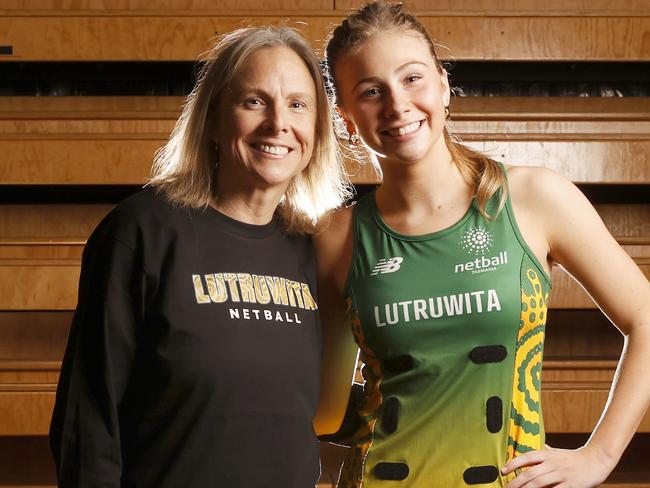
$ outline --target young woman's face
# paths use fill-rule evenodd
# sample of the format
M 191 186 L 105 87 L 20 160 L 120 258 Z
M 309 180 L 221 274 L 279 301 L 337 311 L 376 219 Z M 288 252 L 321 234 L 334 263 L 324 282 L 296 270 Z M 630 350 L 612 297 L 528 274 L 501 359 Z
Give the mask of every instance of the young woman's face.
M 442 134 L 445 120 L 444 109 L 448 104 L 450 94 L 446 73 L 440 74 L 427 44 L 420 36 L 413 32 L 390 31 L 375 36 L 355 50 L 341 57 L 335 71 L 339 102 L 345 115 L 355 126 L 361 138 L 368 147 L 377 154 L 379 161 L 417 162 L 433 154 L 435 147 L 445 143 Z
M 264 188 L 288 184 L 292 178 L 303 170 L 310 160 L 314 146 L 317 110 L 317 98 L 315 84 L 303 60 L 291 49 L 284 47 L 261 48 L 249 55 L 233 77 L 229 90 L 225 90 L 220 99 L 214 140 L 218 145 L 219 178 L 227 185 L 229 180 L 254 188 Z

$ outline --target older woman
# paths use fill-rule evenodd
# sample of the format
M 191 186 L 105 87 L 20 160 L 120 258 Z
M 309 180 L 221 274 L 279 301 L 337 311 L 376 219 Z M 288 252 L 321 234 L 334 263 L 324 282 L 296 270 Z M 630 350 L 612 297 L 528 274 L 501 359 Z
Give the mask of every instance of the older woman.
M 318 215 L 339 203 L 346 190 L 336 158 L 327 101 L 317 60 L 308 44 L 292 29 L 264 27 L 238 30 L 221 38 L 212 51 L 166 147 L 157 156 L 150 186 L 119 205 L 94 231 L 84 252 L 78 304 L 63 364 L 50 436 L 60 487 L 204 487 L 209 486 L 302 488 L 315 485 L 319 476 L 318 449 L 311 422 L 317 405 L 320 358 L 320 331 L 316 299 L 314 259 L 309 236 Z

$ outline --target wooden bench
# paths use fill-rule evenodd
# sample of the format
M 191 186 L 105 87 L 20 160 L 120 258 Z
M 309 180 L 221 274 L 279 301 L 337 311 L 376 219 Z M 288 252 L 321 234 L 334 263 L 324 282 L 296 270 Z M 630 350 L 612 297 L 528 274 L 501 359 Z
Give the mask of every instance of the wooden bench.
M 0 310 L 73 310 L 76 306 L 78 281 L 80 269 L 80 259 L 84 242 L 55 241 L 45 242 L 40 241 L 27 243 L 22 241 L 5 240 L 0 242 Z M 551 308 L 562 309 L 580 309 L 596 307 L 589 297 L 575 281 L 559 268 L 554 268 L 552 275 L 554 285 L 549 302 Z M 637 255 L 634 259 L 646 276 L 650 279 L 650 238 L 644 238 L 641 245 L 624 245 L 630 254 Z
M 79 97 L 43 98 L 0 97 L 0 180 L 7 184 L 142 184 L 147 178 L 155 151 L 165 143 L 176 119 L 183 99 L 170 97 Z M 500 97 L 496 99 L 458 97 L 453 100 L 451 108 L 458 134 L 470 145 L 506 163 L 540 165 L 553 168 L 578 183 L 650 183 L 650 102 L 646 99 L 607 99 Z M 350 161 L 348 167 L 355 184 L 377 184 L 379 179 L 371 166 Z
M 0 45 L 6 46 L 2 59 L 12 61 L 107 61 L 194 60 L 208 49 L 213 36 L 246 25 L 289 23 L 297 27 L 316 46 L 320 46 L 332 25 L 337 23 L 353 8 L 363 3 L 356 0 L 337 1 L 269 0 L 261 6 L 254 0 L 230 0 L 219 2 L 181 0 L 147 3 L 142 0 L 129 0 L 94 4 L 82 1 L 41 0 L 33 2 L 22 0 L 4 1 L 0 19 Z M 646 33 L 650 26 L 647 5 L 641 0 L 628 0 L 623 7 L 600 0 L 549 1 L 543 9 L 531 0 L 523 2 L 493 0 L 452 2 L 434 2 L 427 0 L 416 0 L 408 3 L 440 46 L 441 57 L 462 60 L 647 60 L 650 54 Z

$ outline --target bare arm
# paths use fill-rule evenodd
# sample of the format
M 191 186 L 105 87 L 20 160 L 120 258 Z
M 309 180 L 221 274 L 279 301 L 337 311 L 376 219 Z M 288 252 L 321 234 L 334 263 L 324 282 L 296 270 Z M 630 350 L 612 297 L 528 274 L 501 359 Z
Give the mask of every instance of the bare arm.
M 543 249 L 546 241 L 549 260 L 562 266 L 579 281 L 606 315 L 625 336 L 625 345 L 605 409 L 587 444 L 580 450 L 567 452 L 553 449 L 527 453 L 506 464 L 506 472 L 525 466 L 536 465 L 525 471 L 509 484 L 507 488 L 517 488 L 521 486 L 563 486 L 583 487 L 596 486 L 606 478 L 616 465 L 650 404 L 650 383 L 645 375 L 650 368 L 650 285 L 644 275 L 609 233 L 596 211 L 578 189 L 563 177 L 551 171 L 537 168 L 517 168 L 511 171 L 513 206 L 524 216 L 522 224 L 526 227 L 526 215 L 536 215 L 536 227 L 544 239 L 531 235 L 531 241 L 541 243 L 536 246 Z
M 321 387 L 319 404 L 314 423 L 314 429 L 318 435 L 336 432 L 341 425 L 347 405 L 358 353 L 358 349 L 352 335 L 346 312 L 346 306 L 343 296 L 343 289 L 352 258 L 352 208 L 339 210 L 332 218 L 328 226 L 313 239 L 316 248 L 319 283 L 319 305 L 323 327 L 323 352 L 321 368 Z

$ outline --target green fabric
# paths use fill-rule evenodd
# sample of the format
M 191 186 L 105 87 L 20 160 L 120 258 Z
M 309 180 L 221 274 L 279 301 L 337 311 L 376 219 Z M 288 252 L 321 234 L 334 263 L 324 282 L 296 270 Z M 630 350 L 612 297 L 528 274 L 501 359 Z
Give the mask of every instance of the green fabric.
M 376 207 L 374 192 L 360 199 L 354 210 L 355 243 L 353 259 L 347 285 L 349 312 L 355 337 L 360 347 L 364 363 L 365 393 L 360 411 L 366 422 L 359 431 L 342 470 L 338 487 L 401 487 L 418 488 L 467 486 L 462 475 L 470 467 L 491 465 L 500 468 L 511 455 L 544 446 L 544 436 L 539 400 L 539 394 L 546 305 L 550 281 L 522 239 L 514 219 L 509 201 L 494 221 L 483 218 L 474 203 L 457 223 L 444 230 L 423 236 L 404 236 L 390 229 L 382 220 Z M 475 364 L 469 354 L 476 346 L 504 345 L 508 355 L 499 363 Z M 377 480 L 374 467 L 380 462 L 407 463 L 410 472 L 404 481 Z M 502 400 L 502 428 L 493 434 L 486 426 L 486 401 L 495 395 Z M 384 431 L 384 405 L 393 396 L 400 401 L 397 429 L 391 433 Z M 415 360 L 415 366 L 407 372 L 389 372 L 384 360 L 410 354 Z M 488 212 L 495 216 L 499 199 L 497 195 L 489 202 Z M 494 482 L 479 486 L 504 486 L 507 480 L 500 477 Z

